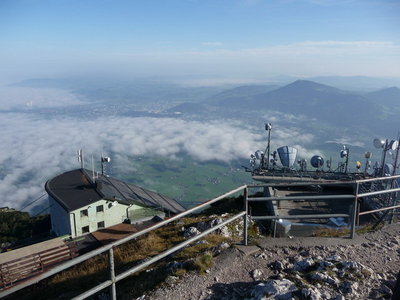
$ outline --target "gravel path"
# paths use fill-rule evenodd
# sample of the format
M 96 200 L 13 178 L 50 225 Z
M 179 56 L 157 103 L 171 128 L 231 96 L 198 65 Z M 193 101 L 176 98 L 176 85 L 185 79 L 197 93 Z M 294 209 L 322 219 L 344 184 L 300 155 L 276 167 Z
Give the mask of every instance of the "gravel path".
M 139 298 L 145 300 L 166 300 L 205 299 L 209 300 L 248 299 L 258 299 L 254 292 L 257 285 L 275 279 L 285 279 L 289 274 L 294 275 L 301 279 L 304 274 L 300 272 L 288 273 L 287 270 L 306 260 L 312 260 L 327 264 L 326 260 L 332 261 L 338 265 L 349 262 L 361 264 L 356 271 L 361 274 L 344 275 L 350 286 L 350 292 L 345 290 L 343 277 L 340 283 L 331 284 L 322 281 L 313 284 L 310 288 L 316 290 L 316 297 L 307 296 L 287 299 L 390 299 L 390 288 L 394 286 L 396 274 L 400 271 L 400 223 L 386 226 L 378 231 L 359 236 L 352 240 L 344 238 L 279 238 L 275 239 L 269 238 L 262 239 L 257 246 L 240 246 L 229 248 L 216 257 L 214 266 L 204 275 L 199 275 L 195 273 L 188 273 L 179 278 L 171 276 L 163 286 L 152 292 Z M 278 265 L 285 265 L 281 269 Z M 265 299 L 279 299 L 274 297 Z

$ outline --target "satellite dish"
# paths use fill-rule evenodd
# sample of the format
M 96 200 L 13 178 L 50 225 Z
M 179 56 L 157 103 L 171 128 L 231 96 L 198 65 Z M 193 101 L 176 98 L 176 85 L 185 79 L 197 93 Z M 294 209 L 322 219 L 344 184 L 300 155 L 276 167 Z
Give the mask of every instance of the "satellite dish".
M 324 159 L 320 156 L 316 155 L 312 157 L 310 163 L 311 161 L 311 165 L 315 168 L 318 168 L 323 166 L 324 162 Z
M 291 167 L 292 167 L 296 160 L 297 150 L 296 148 L 287 146 L 284 146 L 277 149 L 282 166 L 290 168 Z
M 262 159 L 264 154 L 261 150 L 257 150 L 255 153 L 255 157 L 259 160 L 261 160 Z
M 373 143 L 375 147 L 379 149 L 379 148 L 383 148 L 386 142 L 383 140 L 377 138 L 375 139 L 374 139 Z
M 372 153 L 370 152 L 365 152 L 364 156 L 366 159 L 370 159 L 372 157 Z
M 272 124 L 270 123 L 266 123 L 265 125 L 265 129 L 266 131 L 270 131 L 272 128 Z
M 110 157 L 101 157 L 101 162 L 105 163 L 104 162 L 110 163 L 109 162 L 111 161 Z
M 341 149 L 340 156 L 342 158 L 347 157 L 348 153 L 348 150 L 347 149 L 343 149 L 342 151 Z
M 392 140 L 389 144 L 389 149 L 394 150 L 392 151 L 397 150 L 398 146 L 399 146 L 399 142 L 396 140 Z

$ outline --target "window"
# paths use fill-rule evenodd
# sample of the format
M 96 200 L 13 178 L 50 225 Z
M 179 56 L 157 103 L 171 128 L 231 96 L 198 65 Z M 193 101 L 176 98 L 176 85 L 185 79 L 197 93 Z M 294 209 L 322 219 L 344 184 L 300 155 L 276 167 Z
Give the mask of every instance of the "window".
M 97 213 L 105 211 L 104 210 L 104 209 L 103 205 L 100 205 L 96 207 L 96 211 Z
M 105 225 L 104 221 L 99 222 L 97 224 L 97 228 L 100 229 L 105 227 Z
M 80 213 L 81 219 L 83 217 L 87 217 L 88 215 L 88 211 L 86 208 L 85 210 L 81 210 Z
M 85 226 L 83 227 L 82 228 L 82 234 L 89 233 L 89 226 Z

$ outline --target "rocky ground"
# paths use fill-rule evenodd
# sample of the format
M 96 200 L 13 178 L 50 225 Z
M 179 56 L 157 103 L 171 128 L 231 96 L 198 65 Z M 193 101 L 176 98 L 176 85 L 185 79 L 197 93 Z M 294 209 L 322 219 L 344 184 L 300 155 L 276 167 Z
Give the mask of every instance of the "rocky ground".
M 180 300 L 190 299 L 223 300 L 245 299 L 249 300 L 278 299 L 390 299 L 397 275 L 400 270 L 400 223 L 386 226 L 378 231 L 359 236 L 353 240 L 346 238 L 262 238 L 256 246 L 234 246 L 227 249 L 215 257 L 215 263 L 203 276 L 193 272 L 187 273 L 180 277 L 169 276 L 165 284 L 158 289 L 139 298 L 143 300 L 175 299 Z

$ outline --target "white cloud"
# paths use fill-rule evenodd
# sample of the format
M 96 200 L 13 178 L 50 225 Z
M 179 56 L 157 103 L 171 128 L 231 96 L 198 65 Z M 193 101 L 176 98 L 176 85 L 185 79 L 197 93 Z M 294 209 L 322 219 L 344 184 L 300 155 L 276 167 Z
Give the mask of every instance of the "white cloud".
M 40 119 L 24 114 L 2 114 L 0 125 L 3 130 L 2 141 L 0 148 L 0 165 L 4 173 L 0 176 L 0 192 L 2 199 L 0 206 L 20 207 L 43 192 L 44 183 L 54 175 L 79 166 L 76 157 L 76 150 L 83 148 L 86 154 L 92 153 L 99 154 L 103 148 L 119 154 L 119 159 L 129 156 L 156 155 L 173 157 L 182 152 L 188 153 L 193 159 L 202 160 L 215 160 L 227 161 L 247 156 L 261 142 L 261 136 L 254 134 L 234 123 L 227 123 L 213 122 L 206 124 L 199 122 L 162 118 L 134 118 L 124 117 L 120 118 L 98 119 L 88 121 L 59 117 L 46 120 Z
M 233 121 L 214 121 L 206 123 L 168 118 L 144 118 L 116 117 L 87 120 L 63 117 L 55 117 L 47 120 L 39 119 L 33 115 L 17 113 L 1 114 L 0 125 L 2 129 L 2 143 L 0 147 L 0 163 L 3 173 L 0 177 L 0 193 L 2 197 L 0 206 L 20 207 L 25 203 L 30 201 L 44 192 L 44 183 L 53 176 L 68 170 L 79 167 L 76 154 L 77 149 L 84 148 L 87 159 L 91 152 L 99 156 L 102 149 L 108 149 L 116 154 L 116 159 L 129 164 L 128 157 L 137 157 L 145 155 L 159 155 L 172 158 L 177 156 L 181 153 L 186 153 L 196 160 L 204 161 L 211 160 L 229 161 L 240 158 L 246 158 L 257 149 L 265 147 L 265 139 L 264 132 L 253 128 L 247 128 L 239 122 Z M 301 133 L 292 128 L 274 130 L 274 147 L 296 142 L 303 146 L 313 139 L 313 135 Z

